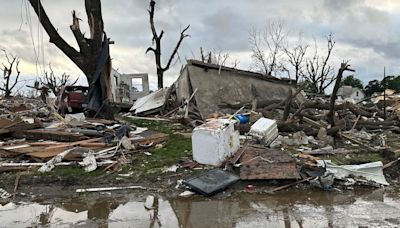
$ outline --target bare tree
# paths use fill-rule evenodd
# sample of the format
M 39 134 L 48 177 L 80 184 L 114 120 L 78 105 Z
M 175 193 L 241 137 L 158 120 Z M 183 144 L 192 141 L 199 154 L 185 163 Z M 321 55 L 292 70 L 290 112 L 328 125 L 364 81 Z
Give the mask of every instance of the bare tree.
M 42 82 L 42 88 L 40 85 L 41 83 L 39 81 L 35 81 L 33 85 L 34 86 L 28 85 L 26 85 L 26 87 L 31 88 L 37 91 L 40 91 L 40 96 L 41 100 L 45 103 L 47 103 L 47 98 L 49 94 L 50 90 L 49 92 L 49 87 L 45 85 Z
M 250 43 L 252 50 L 252 55 L 253 63 L 257 71 L 265 75 L 271 75 L 275 72 L 281 69 L 281 64 L 280 59 L 283 54 L 282 50 L 282 46 L 285 42 L 287 34 L 284 30 L 283 23 L 279 21 L 273 21 L 268 25 L 262 33 L 254 29 L 250 33 L 249 43 Z M 263 50 L 266 49 L 266 51 Z
M 100 114 L 105 118 L 113 118 L 112 112 L 110 108 L 107 104 L 107 98 L 111 98 L 111 84 L 110 86 L 111 61 L 108 44 L 110 43 L 104 31 L 104 26 L 102 17 L 101 4 L 101 0 L 85 0 L 85 5 L 90 31 L 90 37 L 88 38 L 81 32 L 79 23 L 80 19 L 76 15 L 75 11 L 72 12 L 72 24 L 70 28 L 78 44 L 80 50 L 78 51 L 67 43 L 59 34 L 57 30 L 53 25 L 47 15 L 42 5 L 40 0 L 29 0 L 38 17 L 41 24 L 50 38 L 50 42 L 56 45 L 67 57 L 71 59 L 85 75 L 88 81 L 89 87 L 89 101 L 88 108 Z
M 19 67 L 20 59 L 16 56 L 11 55 L 11 57 L 9 56 L 8 55 L 5 49 L 2 49 L 2 50 L 7 61 L 6 65 L 2 62 L 3 67 L 2 72 L 3 70 L 3 79 L 4 79 L 2 87 L 0 87 L 0 90 L 4 92 L 4 97 L 6 98 L 10 98 L 11 96 L 12 91 L 15 87 L 18 82 L 18 79 L 20 75 Z M 13 78 L 13 72 L 15 68 L 16 75 Z M 10 79 L 14 78 L 13 79 L 13 80 Z
M 324 94 L 326 88 L 332 84 L 335 80 L 334 72 L 333 68 L 329 64 L 329 60 L 333 49 L 336 42 L 334 40 L 333 34 L 330 34 L 326 37 L 327 41 L 327 52 L 326 56 L 319 56 L 316 41 L 315 42 L 315 53 L 313 57 L 307 60 L 306 69 L 308 70 L 304 76 L 312 91 L 313 92 L 319 94 Z
M 304 72 L 305 64 L 305 57 L 307 50 L 309 46 L 308 45 L 303 43 L 302 38 L 300 33 L 299 38 L 297 44 L 292 48 L 287 48 L 289 47 L 284 48 L 284 51 L 287 57 L 287 61 L 289 64 L 291 68 L 293 68 L 296 85 L 299 81 L 299 79 L 303 76 Z M 291 78 L 290 71 L 286 66 L 284 69 L 288 74 L 289 78 Z
M 162 67 L 161 62 L 161 40 L 163 36 L 164 32 L 162 29 L 159 35 L 155 27 L 154 20 L 155 4 L 157 3 L 153 0 L 151 0 L 150 3 L 150 7 L 148 11 L 149 12 L 151 29 L 153 36 L 152 40 L 153 44 L 153 46 L 155 42 L 156 48 L 150 47 L 146 50 L 146 54 L 150 51 L 154 52 L 157 71 L 158 83 L 158 87 L 159 89 L 164 87 L 163 82 L 163 78 L 164 72 L 168 70 L 169 69 L 174 58 L 177 53 L 180 46 L 184 38 L 189 36 L 190 35 L 184 33 L 189 29 L 190 25 L 189 25 L 181 31 L 180 37 L 177 43 L 175 48 L 172 53 L 165 67 Z
M 49 63 L 49 68 L 50 72 L 45 72 L 44 76 L 44 80 L 40 79 L 41 83 L 53 92 L 53 94 L 57 97 L 59 94 L 61 88 L 66 85 L 75 85 L 77 82 L 79 78 L 73 81 L 70 80 L 70 75 L 69 75 L 65 73 L 62 74 L 61 77 L 56 77 L 54 74 L 54 72 L 50 64 Z
M 202 62 L 212 64 L 229 67 L 236 68 L 240 62 L 238 59 L 234 58 L 232 58 L 230 54 L 227 52 L 219 51 L 213 50 L 215 51 L 209 51 L 207 55 L 205 55 L 202 47 L 200 47 L 200 51 L 201 59 Z

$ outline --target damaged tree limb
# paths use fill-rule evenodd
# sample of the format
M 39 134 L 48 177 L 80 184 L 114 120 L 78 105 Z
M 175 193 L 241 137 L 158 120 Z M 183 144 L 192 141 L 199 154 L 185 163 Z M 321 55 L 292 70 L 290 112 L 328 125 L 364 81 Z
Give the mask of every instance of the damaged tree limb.
M 328 121 L 331 125 L 332 127 L 335 126 L 334 117 L 334 109 L 337 93 L 339 89 L 342 78 L 345 71 L 350 71 L 354 72 L 355 70 L 350 69 L 349 61 L 348 61 L 341 63 L 341 66 L 339 70 L 336 78 L 336 82 L 330 99 L 330 105 L 329 112 L 327 116 L 328 117 Z

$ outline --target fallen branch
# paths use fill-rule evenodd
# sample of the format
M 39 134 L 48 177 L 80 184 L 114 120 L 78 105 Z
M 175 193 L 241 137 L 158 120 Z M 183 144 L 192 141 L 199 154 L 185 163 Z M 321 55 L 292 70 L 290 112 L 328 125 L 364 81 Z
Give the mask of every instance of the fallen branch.
M 316 177 L 309 177 L 305 179 L 304 179 L 291 183 L 275 188 L 269 191 L 268 192 L 272 193 L 278 191 L 289 188 L 290 187 L 294 186 L 299 184 L 310 180 Z
M 30 171 L 22 171 L 24 172 L 19 172 L 17 173 L 15 181 L 14 186 L 13 198 L 15 198 L 19 184 L 20 179 L 22 175 L 26 175 L 30 173 Z
M 388 163 L 383 166 L 383 169 L 385 169 L 391 166 L 399 161 L 400 161 L 400 158 L 397 159 Z
M 366 148 L 366 149 L 370 150 L 374 152 L 378 152 L 378 150 L 372 147 L 371 147 L 364 143 L 347 135 L 343 133 L 339 133 L 340 136 L 352 142 L 353 143 L 355 143 Z

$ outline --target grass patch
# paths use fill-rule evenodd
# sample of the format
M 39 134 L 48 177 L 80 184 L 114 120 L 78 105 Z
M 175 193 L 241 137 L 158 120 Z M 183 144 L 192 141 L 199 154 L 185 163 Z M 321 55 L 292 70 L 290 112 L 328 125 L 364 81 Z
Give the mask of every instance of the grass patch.
M 149 129 L 150 130 L 164 133 L 169 134 L 173 133 L 174 131 L 173 132 L 174 126 L 173 128 L 173 123 L 165 121 L 161 121 L 145 120 L 134 119 L 127 117 L 125 117 L 121 118 L 125 121 L 135 125 L 138 127 L 145 127 Z
M 176 133 L 176 127 L 182 130 L 182 126 L 178 126 L 170 122 L 162 121 L 140 120 L 136 120 L 128 118 L 122 118 L 126 121 L 134 124 L 139 127 L 146 127 L 150 130 L 156 131 L 164 133 L 169 134 L 169 137 L 166 143 L 162 148 L 156 149 L 155 148 L 148 150 L 153 155 L 149 156 L 141 153 L 133 163 L 125 167 L 121 172 L 134 172 L 137 177 L 154 176 L 160 175 L 163 171 L 164 168 L 172 165 L 177 164 L 182 157 L 190 156 L 192 148 L 191 139 Z
M 122 118 L 126 121 L 135 125 L 139 127 L 146 127 L 150 130 L 165 133 L 169 135 L 168 139 L 163 147 L 158 149 L 153 148 L 147 151 L 153 155 L 149 156 L 141 153 L 132 164 L 130 164 L 124 167 L 121 173 L 124 172 L 134 172 L 137 177 L 141 177 L 156 176 L 162 174 L 164 168 L 173 165 L 177 164 L 182 157 L 186 157 L 192 155 L 192 140 L 185 137 L 179 134 L 177 134 L 176 129 L 182 130 L 182 126 L 174 124 L 170 122 L 162 121 L 143 120 L 139 120 L 128 118 Z
M 182 135 L 175 134 L 171 134 L 169 137 L 167 142 L 163 148 L 157 149 L 152 149 L 148 151 L 152 154 L 151 156 L 141 153 L 133 163 L 125 166 L 121 173 L 132 172 L 138 177 L 149 177 L 156 176 L 162 174 L 164 168 L 178 163 L 181 158 L 187 156 L 191 155 L 191 140 L 183 137 Z

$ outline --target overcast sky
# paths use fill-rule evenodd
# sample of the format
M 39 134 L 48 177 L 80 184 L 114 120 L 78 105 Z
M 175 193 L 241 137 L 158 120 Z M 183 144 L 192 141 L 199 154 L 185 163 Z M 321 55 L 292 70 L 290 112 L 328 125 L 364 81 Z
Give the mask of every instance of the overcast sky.
M 313 42 L 313 36 L 318 41 L 319 47 L 324 48 L 324 36 L 332 32 L 336 41 L 331 63 L 336 69 L 342 60 L 350 59 L 357 76 L 365 83 L 370 80 L 382 78 L 383 67 L 386 66 L 388 75 L 400 75 L 400 67 L 398 63 L 400 56 L 400 1 L 396 0 L 265 0 L 158 0 L 156 7 L 156 27 L 165 31 L 163 39 L 163 57 L 168 58 L 179 37 L 180 30 L 190 24 L 188 33 L 192 36 L 185 39 L 179 52 L 180 59 L 166 75 L 165 85 L 169 85 L 176 79 L 185 59 L 200 58 L 199 48 L 212 51 L 220 51 L 231 54 L 227 64 L 236 60 L 240 61 L 238 67 L 247 70 L 251 69 L 251 48 L 248 41 L 249 31 L 253 28 L 262 29 L 269 21 L 282 20 L 288 33 L 289 39 L 297 37 L 299 33 L 303 33 L 305 42 Z M 0 47 L 22 58 L 20 69 L 26 78 L 34 78 L 50 61 L 56 73 L 66 72 L 76 77 L 81 75 L 81 82 L 84 83 L 84 77 L 78 68 L 53 45 L 48 42 L 48 37 L 39 25 L 35 15 L 27 0 L 0 0 Z M 111 55 L 113 59 L 113 67 L 124 73 L 149 73 L 151 86 L 154 90 L 156 83 L 154 57 L 152 53 L 145 54 L 145 50 L 151 45 L 151 34 L 147 12 L 149 1 L 143 0 L 102 0 L 103 17 L 107 34 L 115 43 L 111 48 Z M 87 20 L 84 8 L 84 0 L 41 0 L 53 24 L 68 43 L 77 47 L 69 27 L 72 22 L 71 12 L 75 9 L 82 20 L 81 25 L 83 32 L 87 31 Z M 36 68 L 36 58 L 39 63 Z

